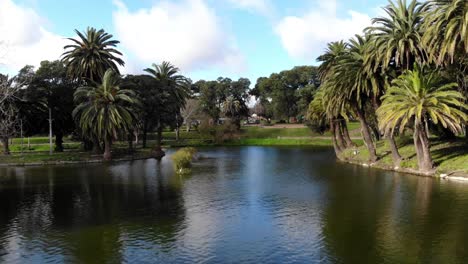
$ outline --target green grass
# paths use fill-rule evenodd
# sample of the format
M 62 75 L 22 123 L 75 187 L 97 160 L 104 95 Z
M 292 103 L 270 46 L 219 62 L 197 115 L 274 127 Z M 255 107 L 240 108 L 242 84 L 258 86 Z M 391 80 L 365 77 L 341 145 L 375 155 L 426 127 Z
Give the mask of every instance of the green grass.
M 23 152 L 44 152 L 49 151 L 49 145 L 47 144 L 32 144 L 28 147 L 25 143 L 22 148 Z M 65 150 L 78 150 L 80 147 L 80 143 L 64 143 L 63 145 Z M 10 151 L 13 152 L 21 152 L 21 145 L 10 145 Z
M 34 137 L 30 137 L 29 139 L 29 143 L 32 144 L 47 144 L 49 143 L 49 139 L 48 137 L 36 136 Z M 13 138 L 12 140 L 14 145 L 19 144 L 17 145 L 21 144 L 21 138 Z M 26 137 L 24 138 L 23 139 L 23 144 L 26 145 L 27 145 L 28 141 L 28 138 Z M 64 137 L 63 140 L 65 142 L 73 142 L 67 138 L 69 137 Z M 53 139 L 55 143 L 55 136 Z
M 461 139 L 449 141 L 443 141 L 436 138 L 431 138 L 431 153 L 436 170 L 436 173 L 444 173 L 457 171 L 463 173 L 468 173 L 468 146 L 464 139 Z M 404 160 L 400 165 L 402 168 L 417 169 L 417 159 L 412 138 L 408 136 L 397 140 L 399 151 Z M 376 147 L 379 158 L 377 165 L 390 168 L 393 167 L 393 163 L 390 148 L 388 142 L 384 140 L 377 142 Z M 361 146 L 355 149 L 349 149 L 343 152 L 343 158 L 361 162 L 368 162 L 369 158 L 369 154 L 365 146 Z M 354 150 L 357 150 L 357 154 L 355 154 Z
M 52 154 L 45 152 L 17 153 L 12 154 L 7 156 L 0 156 L 0 163 L 13 163 L 17 164 L 40 163 L 50 163 L 57 162 L 70 161 L 83 162 L 93 160 L 101 160 L 103 155 L 98 155 L 88 152 L 68 151 L 70 152 L 55 152 Z M 135 151 L 132 155 L 126 153 L 126 149 L 114 149 L 113 158 L 116 159 L 129 157 L 129 155 L 135 157 L 145 157 L 149 156 L 149 149 L 139 149 Z
M 263 139 L 255 138 L 245 138 L 243 139 L 226 141 L 223 145 L 240 146 L 297 146 L 295 145 L 304 146 L 329 146 L 332 144 L 331 140 L 325 139 L 281 139 L 267 138 Z
M 241 130 L 241 138 L 250 138 L 263 139 L 267 138 L 290 137 L 308 137 L 319 136 L 319 134 L 315 133 L 310 129 L 306 127 L 300 128 L 274 128 L 252 127 L 243 127 Z

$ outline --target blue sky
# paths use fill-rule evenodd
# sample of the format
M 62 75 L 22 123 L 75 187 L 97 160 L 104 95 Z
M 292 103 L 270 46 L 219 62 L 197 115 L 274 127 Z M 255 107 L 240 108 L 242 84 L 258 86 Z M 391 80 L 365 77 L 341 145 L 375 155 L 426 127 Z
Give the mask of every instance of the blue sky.
M 263 76 L 299 65 L 316 65 L 315 59 L 324 48 L 327 42 L 348 38 L 370 24 L 370 18 L 381 14 L 380 8 L 386 4 L 388 0 L 205 0 L 101 0 L 97 1 L 85 0 L 0 0 L 0 40 L 3 44 L 3 49 L 0 54 L 0 71 L 12 74 L 26 64 L 38 65 L 42 59 L 56 60 L 63 51 L 62 47 L 66 42 L 65 37 L 74 37 L 74 29 L 84 30 L 88 26 L 103 28 L 122 42 L 119 48 L 125 55 L 126 67 L 122 69 L 122 73 L 140 73 L 142 69 L 166 59 L 181 67 L 183 73 L 194 80 L 203 79 L 215 79 L 220 76 L 233 78 L 248 77 L 254 84 L 258 77 Z

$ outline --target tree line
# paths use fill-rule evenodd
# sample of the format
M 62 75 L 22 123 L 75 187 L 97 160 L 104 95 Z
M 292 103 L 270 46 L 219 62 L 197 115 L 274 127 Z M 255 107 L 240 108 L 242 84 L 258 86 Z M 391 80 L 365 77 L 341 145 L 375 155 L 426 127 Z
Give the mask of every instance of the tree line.
M 425 2 L 400 0 L 391 1 L 384 9 L 386 16 L 372 19 L 372 25 L 364 30 L 364 34 L 356 36 L 347 41 L 330 42 L 325 52 L 318 59 L 321 63 L 319 70 L 321 85 L 309 107 L 308 118 L 317 126 L 325 126 L 330 129 L 336 154 L 339 158 L 343 151 L 354 146 L 348 135 L 347 124 L 349 119 L 359 119 L 363 139 L 369 153 L 369 159 L 372 163 L 378 160 L 375 144 L 383 135 L 388 141 L 395 167 L 399 167 L 402 160 L 395 138 L 407 131 L 411 131 L 420 171 L 428 173 L 432 171 L 434 167 L 430 151 L 429 129 L 447 137 L 463 134 L 463 129 L 468 130 L 467 121 L 468 67 L 468 2 L 464 0 L 430 0 Z

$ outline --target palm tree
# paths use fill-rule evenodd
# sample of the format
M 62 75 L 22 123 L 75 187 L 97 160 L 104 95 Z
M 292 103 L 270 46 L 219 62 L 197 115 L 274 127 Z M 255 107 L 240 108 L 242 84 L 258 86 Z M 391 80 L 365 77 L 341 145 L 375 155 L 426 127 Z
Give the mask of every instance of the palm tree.
M 348 111 L 344 111 L 344 104 L 337 102 L 330 104 L 328 100 L 337 99 L 330 94 L 334 91 L 330 86 L 330 80 L 333 79 L 334 72 L 334 68 L 338 63 L 339 58 L 347 52 L 347 44 L 343 41 L 336 42 L 332 42 L 328 44 L 324 54 L 318 57 L 317 59 L 321 64 L 318 69 L 319 77 L 322 82 L 322 94 L 317 99 L 312 107 L 308 109 L 316 112 L 320 116 L 322 109 L 327 116 L 333 141 L 335 146 L 335 151 L 339 157 L 339 153 L 346 148 L 355 146 L 349 136 L 345 115 L 343 113 Z M 323 107 L 319 105 L 323 103 Z
M 416 0 L 411 0 L 409 6 L 406 0 L 389 1 L 389 5 L 383 8 L 387 15 L 386 17 L 380 17 L 372 19 L 373 27 L 366 28 L 366 32 L 372 35 L 375 39 L 374 55 L 378 63 L 371 66 L 375 67 L 372 70 L 376 71 L 378 67 L 382 67 L 384 70 L 391 66 L 403 69 L 409 69 L 413 66 L 414 62 L 420 63 L 425 61 L 427 56 L 421 44 L 422 32 L 421 26 L 424 14 L 424 6 Z
M 423 42 L 426 46 L 429 52 L 431 62 L 435 62 L 439 66 L 445 66 L 445 69 L 452 73 L 457 80 L 460 91 L 468 96 L 468 80 L 466 76 L 468 75 L 468 42 L 468 2 L 465 0 L 431 0 L 426 3 L 427 10 L 423 26 L 425 33 L 423 36 Z M 468 140 L 468 124 L 465 124 L 465 135 Z
M 324 53 L 324 54 L 318 57 L 317 61 L 321 62 L 321 64 L 318 68 L 319 77 L 323 81 L 327 76 L 331 74 L 333 68 L 337 63 L 339 57 L 345 53 L 347 48 L 347 44 L 343 41 L 337 41 L 339 42 L 334 42 L 328 43 L 327 48 Z
M 364 111 L 365 105 L 374 94 L 378 93 L 373 75 L 369 75 L 364 66 L 364 57 L 370 37 L 368 36 L 363 37 L 358 35 L 349 41 L 347 51 L 338 58 L 338 62 L 334 68 L 334 73 L 331 79 L 331 84 L 333 87 L 335 100 L 347 102 L 356 115 L 361 125 L 361 132 L 365 143 L 369 152 L 371 162 L 377 161 L 377 156 L 368 121 L 368 117 Z
M 180 111 L 185 105 L 186 100 L 190 94 L 187 78 L 177 73 L 181 70 L 168 62 L 164 61 L 159 65 L 153 63 L 152 68 L 148 68 L 144 70 L 154 78 L 155 78 L 165 95 L 164 103 L 170 116 L 175 117 L 176 121 L 180 115 Z M 158 131 L 157 142 L 154 151 L 155 156 L 159 158 L 163 157 L 165 155 L 161 148 L 163 121 L 163 115 L 158 115 L 157 133 Z
M 230 118 L 239 130 L 240 128 L 240 117 L 245 114 L 248 110 L 246 105 L 242 102 L 232 96 L 230 96 L 226 98 L 226 99 L 222 104 L 222 110 L 225 116 Z
M 115 40 L 112 40 L 113 35 L 106 33 L 103 29 L 97 30 L 92 27 L 88 27 L 86 31 L 82 33 L 75 29 L 75 31 L 79 38 L 77 39 L 69 38 L 67 39 L 75 43 L 73 44 L 65 46 L 62 60 L 65 64 L 69 75 L 73 78 L 85 78 L 99 83 L 107 69 L 111 69 L 119 74 L 118 65 L 123 66 L 124 62 L 121 58 L 117 57 L 122 55 L 122 53 L 115 49 L 119 41 Z
M 425 34 L 422 39 L 424 44 L 427 45 L 431 55 L 431 59 L 440 65 L 444 63 L 454 63 L 455 58 L 459 53 L 464 58 L 468 52 L 468 2 L 465 0 L 429 0 L 426 4 L 427 11 L 425 16 L 424 27 Z
M 426 126 L 430 122 L 437 124 L 441 124 L 455 133 L 461 133 L 463 122 L 467 121 L 468 117 L 464 112 L 468 107 L 463 101 L 464 99 L 463 95 L 454 89 L 458 85 L 454 83 L 445 84 L 441 78 L 435 71 L 425 72 L 416 65 L 413 70 L 409 70 L 396 79 L 392 81 L 392 85 L 383 97 L 383 102 L 377 113 L 381 121 L 380 126 L 382 130 L 392 132 L 398 128 L 402 133 L 408 124 L 413 124 L 413 138 L 418 160 L 418 165 L 420 172 L 429 173 L 433 170 L 432 158 L 430 152 L 430 146 Z
M 78 122 L 84 133 L 90 136 L 94 136 L 104 141 L 105 149 L 103 156 L 105 160 L 111 160 L 111 149 L 112 139 L 116 138 L 120 131 L 130 132 L 134 117 L 131 106 L 137 103 L 134 92 L 130 90 L 120 89 L 120 76 L 111 69 L 108 69 L 103 76 L 102 83 L 94 86 L 86 86 L 78 88 L 74 95 L 75 101 L 80 102 L 73 112 L 73 116 Z

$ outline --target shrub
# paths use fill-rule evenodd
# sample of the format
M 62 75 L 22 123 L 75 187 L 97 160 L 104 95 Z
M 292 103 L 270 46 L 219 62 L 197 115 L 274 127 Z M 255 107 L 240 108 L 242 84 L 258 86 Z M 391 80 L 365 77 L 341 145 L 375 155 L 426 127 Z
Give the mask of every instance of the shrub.
M 180 149 L 172 155 L 172 157 L 174 168 L 177 173 L 189 173 L 192 166 L 192 162 L 197 152 L 198 151 L 194 148 L 188 147 L 190 148 L 184 148 Z

